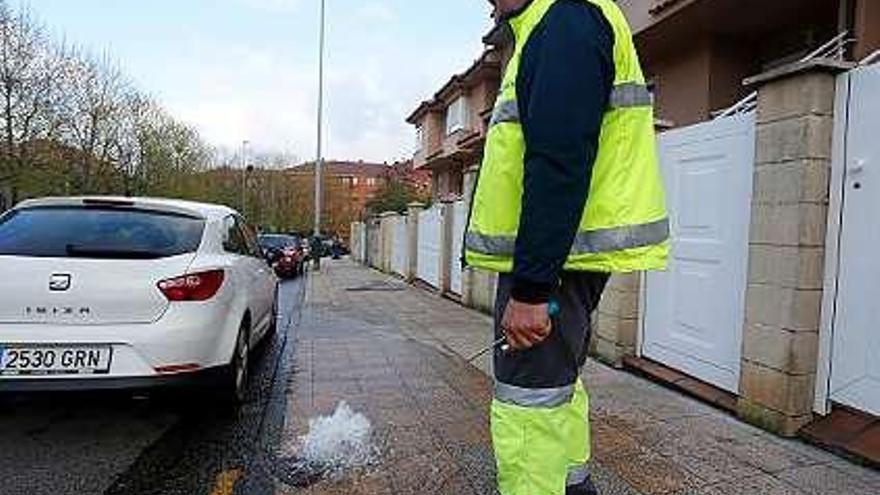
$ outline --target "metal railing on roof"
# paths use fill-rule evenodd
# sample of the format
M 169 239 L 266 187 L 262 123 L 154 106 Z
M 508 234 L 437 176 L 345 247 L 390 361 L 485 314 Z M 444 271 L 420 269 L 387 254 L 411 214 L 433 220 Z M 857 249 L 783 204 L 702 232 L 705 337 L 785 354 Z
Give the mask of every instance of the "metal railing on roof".
M 880 48 L 863 59 L 859 62 L 859 66 L 865 66 L 873 64 L 880 61 Z
M 848 31 L 842 31 L 830 40 L 805 56 L 797 62 L 802 63 L 817 59 L 844 60 L 846 55 L 846 47 L 857 40 L 848 37 Z M 722 118 L 752 111 L 757 107 L 757 102 L 758 92 L 754 91 L 744 98 L 725 110 L 713 113 L 713 119 Z M 876 57 L 874 60 L 880 58 L 879 50 L 867 58 Z

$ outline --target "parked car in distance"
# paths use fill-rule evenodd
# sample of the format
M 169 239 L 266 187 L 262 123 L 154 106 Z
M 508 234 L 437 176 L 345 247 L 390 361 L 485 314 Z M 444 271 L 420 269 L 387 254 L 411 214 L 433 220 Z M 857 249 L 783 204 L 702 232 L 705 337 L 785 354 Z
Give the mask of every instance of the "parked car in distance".
M 242 401 L 246 392 L 249 356 L 257 343 L 274 330 L 277 281 L 252 232 L 235 210 L 222 206 L 175 200 L 105 197 L 28 199 L 0 217 L 0 391 L 143 388 L 159 385 L 209 385 L 212 392 L 234 403 Z
M 305 264 L 305 254 L 301 247 L 300 239 L 295 236 L 279 234 L 264 234 L 259 236 L 258 241 L 270 261 L 277 276 L 284 278 L 292 278 L 303 273 Z

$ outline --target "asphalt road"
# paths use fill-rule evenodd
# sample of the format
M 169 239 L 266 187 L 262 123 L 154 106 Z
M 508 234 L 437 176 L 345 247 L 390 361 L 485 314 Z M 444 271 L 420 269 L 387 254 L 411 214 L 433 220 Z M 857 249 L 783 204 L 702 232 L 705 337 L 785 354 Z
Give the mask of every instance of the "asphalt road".
M 275 493 L 273 456 L 284 421 L 287 383 L 291 372 L 294 341 L 291 335 L 299 319 L 304 282 L 300 279 L 283 283 L 280 290 L 278 331 L 252 359 L 251 381 L 248 400 L 237 414 L 222 411 L 186 393 L 96 393 L 0 395 L 0 495 L 88 495 L 93 494 L 232 495 L 232 486 L 236 486 L 235 492 L 258 495 Z

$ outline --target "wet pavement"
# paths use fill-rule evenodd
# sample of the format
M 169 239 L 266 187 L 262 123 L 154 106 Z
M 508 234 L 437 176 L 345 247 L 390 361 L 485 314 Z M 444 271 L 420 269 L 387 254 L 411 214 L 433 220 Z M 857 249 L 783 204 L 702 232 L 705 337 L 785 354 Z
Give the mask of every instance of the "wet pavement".
M 258 495 L 275 493 L 277 484 L 272 473 L 286 407 L 286 384 L 292 370 L 291 334 L 299 317 L 304 283 L 298 280 L 284 283 L 279 294 L 280 319 L 277 333 L 257 351 L 252 361 L 249 393 L 244 407 L 234 415 L 187 391 L 154 393 L 0 394 L 0 495 L 138 495 L 142 494 L 185 495 L 248 493 Z
M 371 322 L 358 315 L 361 303 L 340 308 L 321 283 L 322 272 L 311 285 L 296 340 L 295 365 L 282 450 L 290 457 L 296 456 L 299 438 L 308 432 L 308 418 L 330 414 L 342 400 L 369 418 L 374 428 L 374 439 L 379 453 L 374 467 L 336 480 L 322 480 L 307 488 L 281 487 L 280 493 L 325 494 L 493 494 L 494 472 L 485 411 L 490 399 L 490 382 L 484 373 L 462 360 L 402 335 L 392 319 Z M 342 291 L 354 287 L 357 294 L 365 294 L 361 286 L 338 287 Z M 377 285 L 374 292 L 395 293 Z M 327 264 L 323 270 L 332 272 L 334 266 Z
M 281 316 L 278 332 L 254 358 L 248 402 L 237 415 L 224 412 L 185 393 L 133 397 L 129 394 L 0 395 L 0 495 L 130 494 L 135 495 L 409 494 L 494 495 L 494 469 L 487 420 L 490 399 L 490 363 L 484 358 L 471 365 L 464 360 L 489 343 L 490 318 L 346 260 L 325 263 L 321 272 L 283 285 L 279 304 Z M 764 495 L 880 495 L 880 474 L 799 442 L 781 439 L 740 422 L 729 415 L 643 379 L 590 361 L 583 373 L 592 397 L 593 475 L 603 495 Z M 372 466 L 347 472 L 333 479 L 315 478 L 305 485 L 293 469 L 310 418 L 332 413 L 342 400 L 372 421 L 378 454 Z
M 463 361 L 490 342 L 490 318 L 373 270 L 342 261 L 326 264 L 322 272 L 310 280 L 296 361 L 298 366 L 289 408 L 284 448 L 295 452 L 295 438 L 305 430 L 304 414 L 327 414 L 343 398 L 363 409 L 375 422 L 387 450 L 383 462 L 371 472 L 345 480 L 314 485 L 307 491 L 285 490 L 281 493 L 334 494 L 338 493 L 451 494 L 466 493 L 493 494 L 493 468 L 486 419 L 490 396 L 490 363 L 484 358 L 472 366 Z M 634 375 L 589 360 L 583 375 L 591 394 L 593 438 L 592 474 L 603 495 L 623 494 L 666 495 L 821 495 L 827 494 L 880 495 L 880 474 L 798 441 L 782 439 L 741 422 L 723 412 Z

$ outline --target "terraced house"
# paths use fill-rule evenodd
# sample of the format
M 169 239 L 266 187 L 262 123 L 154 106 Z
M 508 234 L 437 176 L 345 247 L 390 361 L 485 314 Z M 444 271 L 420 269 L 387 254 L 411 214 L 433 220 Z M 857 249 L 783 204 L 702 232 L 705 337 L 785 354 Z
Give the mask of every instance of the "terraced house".
M 413 160 L 415 170 L 430 170 L 432 178 L 432 196 L 436 199 L 452 199 L 462 197 L 466 190 L 465 183 L 471 180 L 480 163 L 489 119 L 500 83 L 501 65 L 501 51 L 490 48 L 464 72 L 454 76 L 430 99 L 421 103 L 406 120 L 416 128 L 416 150 Z
M 612 364 L 638 369 L 760 426 L 786 436 L 803 436 L 877 464 L 880 460 L 880 336 L 872 323 L 879 320 L 877 280 L 880 264 L 875 254 L 880 238 L 870 212 L 880 211 L 880 152 L 875 130 L 880 122 L 880 28 L 880 2 L 872 0 L 618 0 L 632 26 L 647 81 L 654 95 L 661 161 L 666 182 L 674 238 L 673 257 L 669 272 L 614 277 L 596 315 L 592 348 L 595 355 Z M 464 198 L 446 213 L 419 214 L 434 223 L 411 228 L 410 273 L 478 308 L 491 309 L 492 276 L 461 269 L 455 264 L 472 180 L 478 165 L 507 50 L 504 38 L 495 31 L 486 36 L 487 52 L 470 68 L 447 83 L 408 117 L 419 139 L 414 166 L 432 170 L 434 199 Z M 432 266 L 421 275 L 423 262 Z
M 657 123 L 662 129 L 659 144 L 675 238 L 672 263 L 669 272 L 616 278 L 598 314 L 597 353 L 610 361 L 641 369 L 726 408 L 744 419 L 784 435 L 801 435 L 876 463 L 880 457 L 880 370 L 871 354 L 880 348 L 880 340 L 869 324 L 880 316 L 869 302 L 879 294 L 868 273 L 880 274 L 880 265 L 869 261 L 879 239 L 863 212 L 880 207 L 868 192 L 880 149 L 868 136 L 880 112 L 880 69 L 874 64 L 880 44 L 880 3 L 873 0 L 619 0 L 631 22 L 648 81 L 655 96 Z
M 729 107 L 754 90 L 742 83 L 746 78 L 798 60 L 843 31 L 848 42 L 841 46 L 847 58 L 859 60 L 869 55 L 880 43 L 880 2 L 869 0 L 618 0 L 630 20 L 646 74 L 654 89 L 658 117 L 664 126 L 681 126 L 700 122 Z

